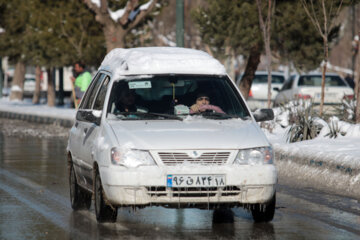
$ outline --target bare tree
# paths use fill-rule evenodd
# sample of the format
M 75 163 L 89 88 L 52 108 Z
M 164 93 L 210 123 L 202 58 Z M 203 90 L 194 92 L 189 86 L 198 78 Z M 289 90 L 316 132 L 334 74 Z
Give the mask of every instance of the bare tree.
M 329 51 L 328 40 L 328 36 L 335 24 L 334 18 L 338 16 L 342 6 L 344 0 L 321 0 L 319 6 L 314 6 L 314 0 L 301 0 L 303 6 L 306 13 L 310 19 L 313 24 L 320 34 L 323 40 L 324 48 L 324 57 L 322 73 L 321 95 L 320 110 L 319 114 L 322 116 L 323 110 L 325 91 L 325 76 L 327 67 Z M 336 6 L 338 2 L 338 6 Z
M 125 7 L 123 15 L 115 22 L 111 17 L 108 8 L 108 0 L 101 0 L 99 6 L 90 0 L 84 0 L 85 4 L 96 13 L 96 20 L 103 26 L 103 30 L 107 48 L 107 52 L 117 47 L 125 47 L 125 37 L 128 32 L 134 28 L 150 13 L 157 2 L 157 0 L 151 0 L 146 4 L 150 4 L 145 8 L 139 8 L 139 0 L 128 0 Z M 139 10 L 137 14 L 133 20 L 129 19 L 130 14 L 135 10 Z
M 267 105 L 269 109 L 271 105 L 271 85 L 272 79 L 271 75 L 272 69 L 271 65 L 272 61 L 270 42 L 271 36 L 271 17 L 275 8 L 275 3 L 276 1 L 274 0 L 274 4 L 272 6 L 272 0 L 268 0 L 267 7 L 267 15 L 265 21 L 262 12 L 262 0 L 256 0 L 257 2 L 258 11 L 259 17 L 260 29 L 262 30 L 265 49 L 266 57 L 266 65 L 268 76 L 267 78 L 268 82 L 268 98 Z

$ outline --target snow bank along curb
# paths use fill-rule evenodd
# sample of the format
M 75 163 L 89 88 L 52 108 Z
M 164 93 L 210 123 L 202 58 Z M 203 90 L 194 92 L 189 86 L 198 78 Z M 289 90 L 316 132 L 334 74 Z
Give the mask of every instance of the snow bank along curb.
M 37 114 L 26 114 L 0 110 L 0 118 L 3 118 L 16 119 L 25 121 L 38 123 L 43 124 L 57 124 L 63 127 L 67 127 L 69 128 L 73 125 L 74 121 L 69 119 L 65 119 L 54 117 L 35 115 Z
M 276 153 L 275 162 L 279 172 L 279 179 L 298 185 L 306 187 L 310 187 L 331 192 L 336 192 L 337 194 L 360 199 L 360 161 L 334 161 L 331 159 L 325 159 L 320 155 L 312 154 L 308 154 L 301 152 L 287 151 L 286 149 L 278 145 L 274 147 Z

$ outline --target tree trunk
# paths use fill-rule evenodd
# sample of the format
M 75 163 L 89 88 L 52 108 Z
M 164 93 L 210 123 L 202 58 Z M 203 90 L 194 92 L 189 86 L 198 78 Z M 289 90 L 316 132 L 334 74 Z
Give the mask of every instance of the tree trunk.
M 359 98 L 360 92 L 360 86 L 359 81 L 355 90 L 355 95 L 357 96 L 356 101 L 356 123 L 359 124 L 360 122 L 360 96 Z
M 110 52 L 112 49 L 117 48 L 124 48 L 125 46 L 125 39 L 126 31 L 123 29 L 121 25 L 115 26 L 115 24 L 110 24 L 105 26 L 104 25 L 103 30 L 105 39 L 107 50 L 107 52 Z
M 354 91 L 354 96 L 356 100 L 356 104 L 355 115 L 356 113 L 355 120 L 358 125 L 360 122 L 360 54 L 358 53 L 355 59 L 356 59 L 355 64 L 355 68 L 356 74 L 352 74 L 354 75 L 355 86 Z
M 248 58 L 245 70 L 240 82 L 239 88 L 243 96 L 246 100 L 248 99 L 249 91 L 250 91 L 253 79 L 254 79 L 255 73 L 260 62 L 261 50 L 261 43 L 256 43 L 250 50 L 249 58 Z
M 47 102 L 48 106 L 52 107 L 55 106 L 55 93 L 53 77 L 53 69 L 48 68 L 47 70 L 48 80 L 47 98 Z
M 23 62 L 20 60 L 16 63 L 14 75 L 12 83 L 10 98 L 10 100 L 23 100 L 23 91 L 25 75 L 26 70 L 24 62 Z
M 265 41 L 266 57 L 267 61 L 266 65 L 267 65 L 266 67 L 268 75 L 267 77 L 268 85 L 268 94 L 267 107 L 270 108 L 271 106 L 271 93 L 272 75 L 271 76 L 272 69 L 272 65 L 271 67 L 272 60 L 270 44 L 270 39 L 268 39 Z
M 36 66 L 35 73 L 35 90 L 33 95 L 33 99 L 32 100 L 33 104 L 39 104 L 40 100 L 40 94 L 41 88 L 40 90 L 41 78 L 41 70 L 40 66 Z
M 324 37 L 323 39 L 324 43 L 324 64 L 322 74 L 321 92 L 320 113 L 319 111 L 320 118 L 321 117 L 323 113 L 323 109 L 325 93 L 325 77 L 327 68 L 328 56 L 328 42 L 327 38 Z

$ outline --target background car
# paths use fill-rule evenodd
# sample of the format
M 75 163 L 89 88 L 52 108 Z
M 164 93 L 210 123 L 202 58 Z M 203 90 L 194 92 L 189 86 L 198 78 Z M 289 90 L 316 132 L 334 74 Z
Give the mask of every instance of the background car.
M 35 90 L 36 81 L 35 80 L 35 75 L 33 74 L 25 74 L 24 87 L 24 97 L 32 97 L 33 94 Z
M 264 71 L 257 71 L 253 80 L 249 95 L 247 102 L 250 108 L 253 109 L 259 108 L 263 108 L 267 107 L 268 91 L 268 73 Z M 274 88 L 278 88 L 280 89 L 285 81 L 285 77 L 283 73 L 281 72 L 272 72 L 271 77 L 272 75 L 271 94 L 271 100 L 273 101 L 278 93 L 278 91 L 275 91 Z M 241 80 L 241 76 L 237 82 L 237 86 L 239 86 Z
M 294 75 L 290 77 L 288 81 L 285 82 L 283 86 L 279 91 L 274 101 L 274 106 L 279 105 L 287 102 L 292 100 L 301 99 L 307 99 L 311 100 L 316 104 L 320 104 L 321 98 L 321 91 L 322 73 L 307 73 L 309 74 Z M 325 93 L 324 104 L 329 105 L 341 104 L 342 99 L 346 98 L 350 99 L 354 97 L 354 93 L 352 88 L 337 74 L 333 73 L 327 73 L 325 80 Z

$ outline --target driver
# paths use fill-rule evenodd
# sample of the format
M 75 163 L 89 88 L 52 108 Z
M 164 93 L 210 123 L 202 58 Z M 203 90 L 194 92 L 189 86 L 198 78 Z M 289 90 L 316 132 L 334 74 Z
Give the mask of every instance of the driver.
M 207 94 L 203 93 L 199 93 L 197 96 L 196 101 L 196 103 L 191 106 L 190 109 L 190 114 L 204 112 L 208 110 L 213 111 L 219 113 L 226 113 L 219 107 L 214 105 L 210 105 L 210 99 Z

